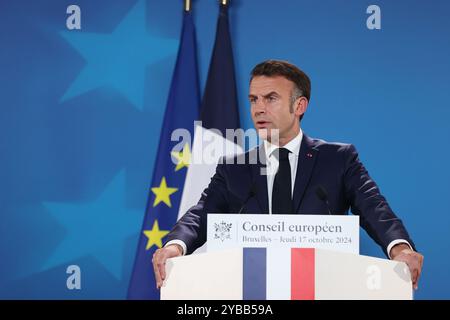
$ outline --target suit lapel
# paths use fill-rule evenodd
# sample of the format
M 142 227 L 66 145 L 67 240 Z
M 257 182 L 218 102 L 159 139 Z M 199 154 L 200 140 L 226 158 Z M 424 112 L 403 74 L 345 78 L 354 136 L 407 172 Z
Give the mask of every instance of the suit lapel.
M 307 186 L 308 186 L 318 155 L 318 151 L 315 147 L 314 141 L 304 134 L 303 137 L 300 149 L 298 162 L 297 167 L 295 183 L 294 190 L 294 211 L 298 212 L 299 208 Z
M 251 168 L 252 176 L 252 183 L 256 189 L 256 197 L 262 214 L 269 214 L 268 201 L 268 197 L 267 176 L 264 174 L 266 169 L 266 163 L 263 145 L 256 148 L 249 152 L 250 160 L 249 164 Z

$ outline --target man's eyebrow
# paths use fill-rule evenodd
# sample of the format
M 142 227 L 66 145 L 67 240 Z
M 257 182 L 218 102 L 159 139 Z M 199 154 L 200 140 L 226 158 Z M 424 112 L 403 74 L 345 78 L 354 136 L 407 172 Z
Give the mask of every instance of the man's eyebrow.
M 278 92 L 272 91 L 262 97 L 266 98 L 273 95 L 277 96 L 281 96 L 277 93 Z
M 276 91 L 272 91 L 262 96 L 264 97 L 265 98 L 266 98 L 272 95 L 279 96 L 280 96 Z M 249 98 L 257 98 L 257 96 L 253 94 L 249 94 L 248 97 Z

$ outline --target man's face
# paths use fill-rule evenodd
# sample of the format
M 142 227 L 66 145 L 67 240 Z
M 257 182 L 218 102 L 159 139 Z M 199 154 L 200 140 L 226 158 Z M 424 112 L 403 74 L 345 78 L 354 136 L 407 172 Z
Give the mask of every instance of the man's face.
M 299 117 L 304 112 L 298 98 L 292 106 L 291 95 L 294 88 L 293 82 L 281 76 L 270 77 L 264 76 L 255 76 L 250 83 L 249 97 L 251 108 L 251 115 L 255 127 L 262 138 L 271 141 L 271 135 L 276 134 L 274 129 L 278 129 L 280 142 L 284 140 L 289 141 L 297 135 L 300 127 L 299 122 Z

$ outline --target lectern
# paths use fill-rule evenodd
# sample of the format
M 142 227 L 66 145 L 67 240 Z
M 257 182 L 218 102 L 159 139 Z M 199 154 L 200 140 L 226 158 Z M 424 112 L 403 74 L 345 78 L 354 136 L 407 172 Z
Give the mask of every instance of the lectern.
M 167 263 L 167 279 L 161 290 L 161 299 L 222 300 L 292 300 L 369 299 L 412 299 L 412 285 L 409 270 L 405 263 L 359 255 L 312 248 L 238 248 L 205 253 L 169 259 Z
M 402 299 L 409 300 L 413 298 L 412 280 L 406 263 L 359 255 L 359 221 L 356 217 L 321 215 L 252 215 L 216 214 L 208 216 L 208 252 L 169 259 L 166 264 L 167 278 L 161 290 L 161 299 L 241 300 L 304 300 L 357 299 Z

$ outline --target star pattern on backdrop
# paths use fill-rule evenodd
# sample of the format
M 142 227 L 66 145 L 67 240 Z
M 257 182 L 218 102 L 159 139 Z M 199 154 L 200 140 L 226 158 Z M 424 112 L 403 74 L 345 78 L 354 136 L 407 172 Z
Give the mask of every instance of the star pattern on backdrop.
M 104 265 L 117 279 L 121 279 L 125 240 L 131 236 L 136 235 L 136 227 L 141 222 L 142 216 L 141 210 L 132 210 L 126 207 L 125 194 L 125 174 L 123 169 L 109 184 L 101 195 L 95 201 L 84 203 L 65 203 L 49 202 L 43 203 L 48 210 L 66 230 L 66 235 L 41 269 L 46 270 L 59 265 L 73 262 L 84 256 L 91 255 Z
M 81 31 L 67 31 L 61 32 L 61 36 L 82 56 L 86 63 L 76 78 L 64 94 L 61 100 L 63 101 L 103 86 L 110 86 L 122 94 L 139 109 L 143 110 L 145 83 L 145 75 L 147 66 L 175 53 L 178 45 L 178 40 L 152 36 L 147 32 L 146 21 L 146 8 L 145 1 L 139 0 L 116 28 L 110 34 L 104 33 L 93 33 Z

